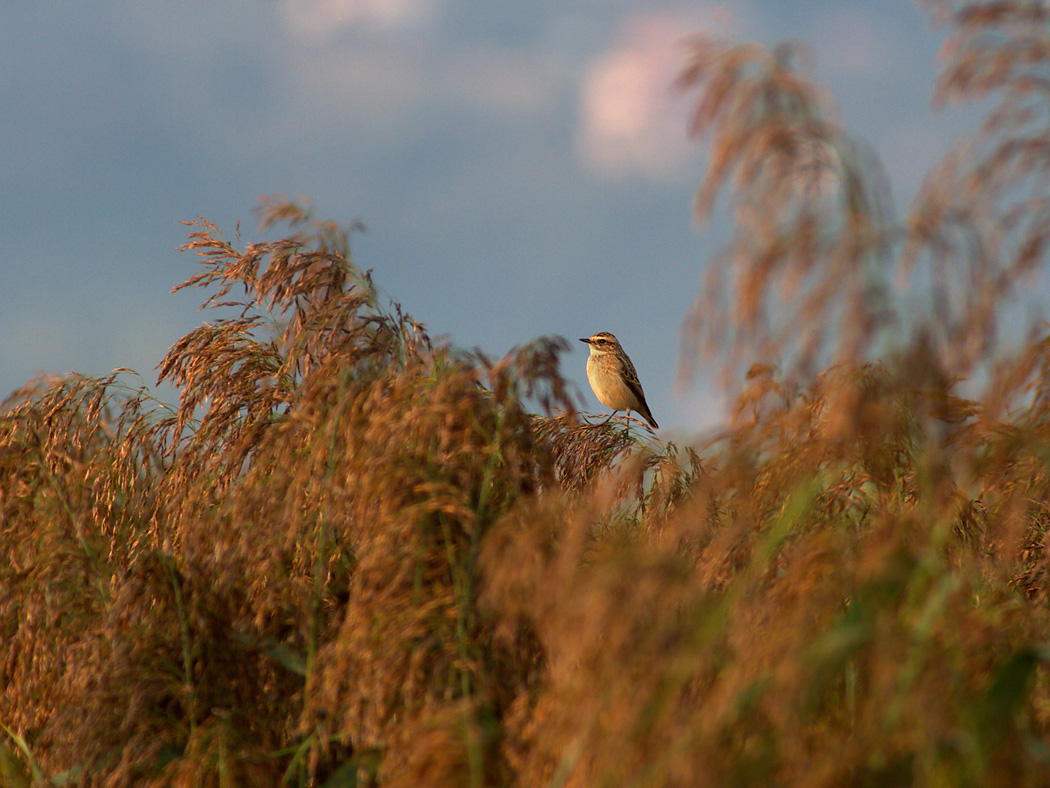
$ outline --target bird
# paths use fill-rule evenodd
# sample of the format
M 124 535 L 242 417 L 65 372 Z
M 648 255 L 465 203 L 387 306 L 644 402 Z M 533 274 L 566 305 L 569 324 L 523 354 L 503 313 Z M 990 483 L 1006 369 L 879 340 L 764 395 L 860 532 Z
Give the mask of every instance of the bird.
M 629 414 L 633 410 L 643 417 L 654 430 L 659 428 L 648 407 L 635 367 L 615 336 L 603 331 L 579 340 L 588 345 L 590 353 L 587 363 L 587 377 L 592 389 L 600 402 L 613 410 L 613 415 L 621 409 Z

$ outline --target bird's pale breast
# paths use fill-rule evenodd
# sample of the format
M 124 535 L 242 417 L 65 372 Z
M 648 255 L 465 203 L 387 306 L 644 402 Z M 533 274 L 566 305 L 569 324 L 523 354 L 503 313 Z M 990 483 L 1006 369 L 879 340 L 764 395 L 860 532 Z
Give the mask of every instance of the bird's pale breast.
M 587 366 L 588 379 L 596 396 L 602 404 L 614 410 L 637 410 L 640 404 L 634 394 L 624 381 L 617 362 L 612 358 L 604 358 L 598 355 L 593 355 L 588 359 Z

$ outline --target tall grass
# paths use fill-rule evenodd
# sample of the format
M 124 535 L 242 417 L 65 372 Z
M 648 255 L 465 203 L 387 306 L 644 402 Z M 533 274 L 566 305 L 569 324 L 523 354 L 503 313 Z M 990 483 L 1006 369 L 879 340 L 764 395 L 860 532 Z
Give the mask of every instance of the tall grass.
M 200 288 L 218 316 L 174 344 L 159 371 L 180 393 L 176 408 L 157 402 L 127 374 L 34 382 L 4 402 L 0 435 L 0 786 L 57 785 L 529 786 L 1050 785 L 1049 339 L 1041 323 L 1012 345 L 1002 329 L 1046 256 L 1048 12 L 1028 3 L 932 3 L 932 11 L 952 25 L 938 98 L 999 100 L 980 136 L 933 170 L 909 216 L 896 221 L 871 156 L 837 124 L 829 98 L 806 76 L 800 51 L 698 39 L 679 84 L 698 95 L 692 130 L 712 151 L 696 205 L 702 216 L 728 191 L 739 227 L 686 322 L 685 375 L 713 348 L 741 385 L 727 429 L 705 445 L 650 444 L 621 424 L 580 421 L 558 368 L 563 340 L 539 339 L 496 361 L 430 340 L 423 325 L 380 301 L 369 277 L 351 262 L 349 233 L 280 198 L 261 204 L 262 228 L 287 227 L 282 240 L 241 244 L 199 219 L 184 249 L 198 254 L 199 271 L 182 286 Z

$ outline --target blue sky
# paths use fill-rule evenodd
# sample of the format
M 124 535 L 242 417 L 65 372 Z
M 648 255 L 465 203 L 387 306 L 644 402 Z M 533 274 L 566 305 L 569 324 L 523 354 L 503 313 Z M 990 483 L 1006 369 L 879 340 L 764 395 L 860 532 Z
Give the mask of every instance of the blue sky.
M 280 192 L 311 197 L 321 217 L 368 226 L 353 242 L 354 261 L 433 333 L 496 356 L 538 335 L 563 334 L 575 347 L 563 362 L 590 410 L 602 410 L 585 384 L 585 347 L 574 339 L 605 329 L 616 334 L 635 360 L 654 416 L 674 433 L 687 434 L 720 418 L 721 398 L 704 380 L 685 394 L 674 389 L 680 325 L 698 290 L 705 263 L 729 237 L 726 226 L 696 226 L 690 206 L 704 158 L 684 132 L 685 105 L 669 85 L 684 59 L 680 38 L 701 29 L 771 44 L 790 38 L 810 45 L 821 81 L 833 92 L 846 127 L 875 148 L 889 174 L 899 206 L 906 206 L 927 168 L 968 128 L 958 112 L 929 109 L 942 33 L 916 4 L 902 0 L 689 3 L 408 0 L 153 0 L 111 0 L 106 3 L 7 3 L 0 15 L 0 201 L 0 396 L 41 372 L 103 374 L 118 366 L 133 367 L 152 383 L 156 365 L 173 342 L 209 315 L 196 312 L 201 294 L 167 292 L 194 272 L 194 257 L 174 251 L 186 236 L 180 221 L 203 215 L 232 234 L 238 219 L 248 240 L 254 229 L 251 210 L 261 195 Z

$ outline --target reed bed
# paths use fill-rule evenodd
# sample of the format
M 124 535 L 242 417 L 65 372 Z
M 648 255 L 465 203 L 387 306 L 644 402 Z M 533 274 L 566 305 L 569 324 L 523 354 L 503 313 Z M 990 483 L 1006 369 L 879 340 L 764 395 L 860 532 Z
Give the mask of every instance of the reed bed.
M 731 420 L 715 438 L 682 446 L 653 439 L 622 421 L 591 422 L 578 413 L 558 362 L 568 345 L 557 337 L 533 340 L 498 361 L 430 339 L 423 325 L 379 299 L 370 277 L 351 261 L 352 231 L 316 219 L 309 207 L 278 197 L 259 206 L 262 229 L 285 228 L 280 240 L 240 243 L 203 219 L 191 223 L 185 250 L 197 255 L 198 270 L 182 287 L 199 288 L 216 316 L 173 345 L 158 373 L 179 392 L 176 406 L 159 403 L 130 373 L 34 381 L 4 401 L 0 427 L 0 786 L 698 786 L 1044 786 L 1050 783 L 1050 344 L 1045 323 L 1004 331 L 1047 259 L 1049 12 L 1033 3 L 926 2 L 951 30 L 936 99 L 992 101 L 988 123 L 931 172 L 910 212 L 896 219 L 873 157 L 839 125 L 830 98 L 811 80 L 804 51 L 697 38 L 679 83 L 697 102 L 690 130 L 711 152 L 696 204 L 702 218 L 726 195 L 738 233 L 716 261 L 684 327 L 683 377 L 716 358 L 735 387 Z

